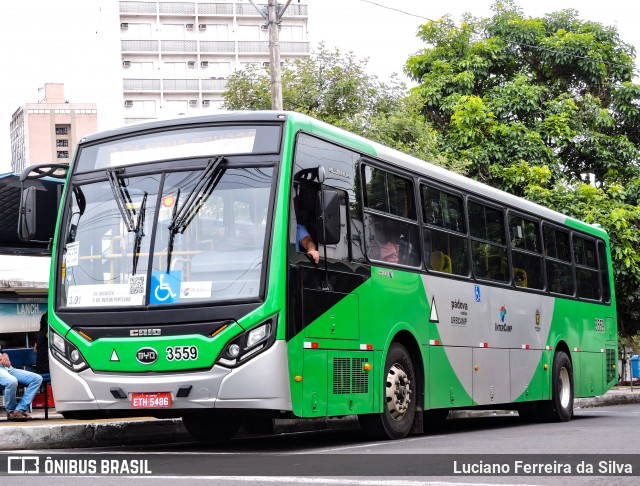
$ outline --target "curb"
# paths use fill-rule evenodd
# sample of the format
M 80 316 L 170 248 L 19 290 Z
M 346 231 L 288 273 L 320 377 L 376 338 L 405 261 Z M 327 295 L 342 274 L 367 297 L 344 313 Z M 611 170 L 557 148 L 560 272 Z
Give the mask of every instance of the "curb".
M 148 419 L 74 423 L 66 424 L 62 423 L 54 424 L 24 426 L 19 425 L 2 427 L 0 450 L 37 449 L 84 448 L 108 446 L 135 445 L 168 442 L 182 442 L 192 440 L 182 423 L 181 419 L 161 419 Z
M 164 419 L 145 418 L 141 419 L 109 419 L 83 422 L 54 419 L 55 423 L 44 423 L 40 421 L 36 424 L 4 425 L 0 426 L 0 450 L 83 448 L 185 442 L 194 441 L 179 419 Z M 249 437 L 258 435 L 273 434 L 278 435 L 288 433 L 341 429 L 345 430 L 359 428 L 357 416 L 347 416 L 340 418 L 325 418 L 304 420 L 286 419 L 273 419 L 270 427 L 247 427 L 240 430 L 238 437 Z M 622 392 L 609 392 L 604 396 L 575 399 L 574 409 L 580 409 L 604 406 L 640 403 L 640 393 Z M 449 415 L 450 419 L 487 416 L 516 413 L 511 410 L 452 410 Z

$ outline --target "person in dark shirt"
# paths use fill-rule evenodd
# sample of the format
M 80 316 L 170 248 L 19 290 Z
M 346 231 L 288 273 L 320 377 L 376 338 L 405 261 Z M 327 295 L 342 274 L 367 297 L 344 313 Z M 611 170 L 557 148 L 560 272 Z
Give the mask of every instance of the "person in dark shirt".
M 42 316 L 40 322 L 40 330 L 36 333 L 34 349 L 36 355 L 36 367 L 35 369 L 38 374 L 46 374 L 50 373 L 49 367 L 48 344 L 48 314 L 46 311 Z

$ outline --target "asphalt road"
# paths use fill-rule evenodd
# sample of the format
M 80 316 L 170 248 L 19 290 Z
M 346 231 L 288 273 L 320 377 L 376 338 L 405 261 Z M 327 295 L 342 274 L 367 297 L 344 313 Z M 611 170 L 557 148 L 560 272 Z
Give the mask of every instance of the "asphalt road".
M 125 482 L 159 485 L 179 484 L 238 485 L 297 485 L 304 483 L 316 485 L 379 486 L 412 486 L 420 484 L 558 484 L 569 485 L 598 484 L 635 485 L 640 483 L 640 440 L 637 432 L 640 428 L 640 403 L 575 410 L 574 420 L 560 424 L 524 424 L 516 413 L 450 420 L 441 431 L 390 442 L 372 442 L 365 439 L 357 428 L 338 430 L 235 439 L 225 446 L 212 446 L 193 442 L 189 443 L 105 448 L 29 451 L 31 453 L 54 454 L 54 458 L 86 457 L 102 458 L 147 459 L 153 472 L 165 477 L 136 477 L 129 475 Z M 88 479 L 72 474 L 65 478 L 47 477 L 47 484 L 85 485 Z M 91 484 L 122 485 L 123 477 L 93 477 Z M 496 468 L 491 475 L 465 474 L 464 467 L 489 467 Z M 560 473 L 547 475 L 524 474 L 534 467 L 555 467 Z M 574 473 L 580 464 L 588 469 L 579 476 L 562 474 L 567 463 Z M 34 478 L 12 477 L 11 484 L 32 484 Z M 504 474 L 505 463 L 512 473 L 516 470 L 515 461 L 520 461 L 518 476 Z M 617 476 L 601 474 L 614 472 Z M 630 466 L 633 475 L 627 474 Z

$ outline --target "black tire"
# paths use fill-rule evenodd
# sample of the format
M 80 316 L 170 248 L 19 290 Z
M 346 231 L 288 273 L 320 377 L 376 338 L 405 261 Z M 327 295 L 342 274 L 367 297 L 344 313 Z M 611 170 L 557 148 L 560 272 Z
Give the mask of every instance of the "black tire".
M 416 411 L 417 387 L 416 373 L 410 355 L 404 346 L 398 343 L 392 343 L 389 349 L 385 363 L 385 373 L 382 394 L 385 398 L 384 409 L 382 413 L 376 414 L 366 414 L 358 416 L 361 428 L 365 435 L 374 439 L 401 439 L 408 435 L 412 427 Z
M 209 416 L 202 414 L 191 414 L 182 416 L 182 420 L 187 430 L 193 438 L 199 441 L 215 444 L 225 443 L 232 439 L 236 434 L 242 424 L 242 418 L 234 416 Z
M 539 414 L 543 420 L 553 422 L 567 422 L 573 417 L 574 387 L 572 365 L 571 361 L 566 353 L 562 351 L 557 351 L 554 357 L 552 373 L 552 393 L 551 400 L 540 404 L 539 409 Z

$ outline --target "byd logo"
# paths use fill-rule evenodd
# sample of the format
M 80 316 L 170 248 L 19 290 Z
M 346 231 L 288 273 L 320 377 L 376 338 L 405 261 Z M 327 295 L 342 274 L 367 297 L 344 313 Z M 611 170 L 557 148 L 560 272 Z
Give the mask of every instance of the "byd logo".
M 148 365 L 153 363 L 158 359 L 158 354 L 154 348 L 145 347 L 137 351 L 136 355 L 136 359 L 142 364 Z

